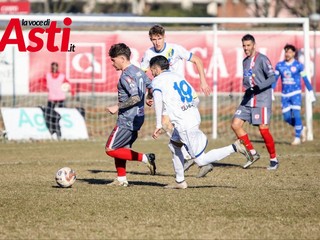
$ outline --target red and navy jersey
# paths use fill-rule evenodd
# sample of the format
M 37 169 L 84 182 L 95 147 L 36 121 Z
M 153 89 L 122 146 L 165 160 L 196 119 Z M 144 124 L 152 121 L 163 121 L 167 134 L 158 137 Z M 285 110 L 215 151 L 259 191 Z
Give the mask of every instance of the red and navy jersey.
M 283 61 L 279 62 L 275 67 L 276 81 L 273 86 L 275 88 L 277 82 L 280 76 L 281 77 L 282 93 L 283 96 L 292 96 L 296 94 L 301 94 L 301 77 L 304 81 L 305 85 L 310 92 L 313 88 L 308 80 L 306 73 L 304 71 L 304 65 L 295 59 L 292 63 L 287 63 L 289 62 Z
M 130 97 L 138 95 L 142 99 L 138 103 L 131 107 L 122 109 L 119 109 L 117 123 L 118 127 L 126 128 L 131 130 L 136 131 L 140 129 L 144 121 L 144 103 L 146 88 L 151 89 L 151 80 L 147 76 L 144 71 L 137 67 L 131 64 L 123 71 L 121 75 L 117 86 L 118 90 L 118 101 L 123 102 L 127 101 Z
M 251 57 L 246 57 L 243 61 L 243 85 L 245 89 L 247 89 L 255 86 L 259 86 L 259 91 L 251 96 L 246 96 L 243 100 L 241 105 L 252 107 L 272 107 L 272 85 L 275 81 L 275 74 L 271 63 L 268 57 L 258 52 L 255 56 Z

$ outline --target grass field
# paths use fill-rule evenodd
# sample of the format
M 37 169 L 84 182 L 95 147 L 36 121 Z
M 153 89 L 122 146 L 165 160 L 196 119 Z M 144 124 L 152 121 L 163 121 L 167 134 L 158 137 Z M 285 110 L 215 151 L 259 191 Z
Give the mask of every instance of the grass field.
M 167 190 L 162 187 L 174 180 L 170 154 L 166 145 L 167 139 L 159 140 L 138 140 L 133 148 L 139 151 L 156 152 L 158 172 L 157 176 L 149 176 L 146 165 L 136 162 L 127 163 L 128 179 L 132 186 L 127 188 L 111 187 L 105 186 L 116 177 L 113 160 L 104 154 L 104 141 L 71 141 L 20 143 L 4 142 L 0 143 L 0 239 L 320 239 L 320 140 L 315 140 L 293 148 L 286 142 L 277 142 L 276 146 L 280 161 L 280 168 L 273 172 L 267 171 L 268 157 L 264 144 L 257 140 L 254 144 L 263 157 L 249 169 L 245 170 L 240 167 L 245 161 L 242 155 L 235 154 L 216 164 L 214 170 L 202 179 L 194 178 L 198 170 L 195 166 L 186 173 L 186 179 L 190 188 L 183 190 Z M 78 178 L 72 188 L 64 189 L 58 188 L 54 180 L 55 172 L 64 165 L 76 169 Z M 230 143 L 230 138 L 217 141 L 211 140 L 208 148 L 222 147 Z

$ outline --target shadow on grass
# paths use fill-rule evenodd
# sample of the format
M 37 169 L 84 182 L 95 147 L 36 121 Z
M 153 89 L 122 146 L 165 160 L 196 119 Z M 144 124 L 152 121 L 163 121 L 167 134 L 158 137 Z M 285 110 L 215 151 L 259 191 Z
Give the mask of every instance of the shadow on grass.
M 243 166 L 239 164 L 225 163 L 213 163 L 211 164 L 215 167 L 234 167 L 243 168 Z
M 290 145 L 291 145 L 291 143 L 287 141 L 275 141 L 277 140 L 273 141 L 276 143 L 274 144 Z M 260 143 L 264 144 L 264 141 L 262 140 L 251 140 L 251 142 L 256 143 Z
M 193 189 L 208 188 L 230 188 L 235 189 L 238 187 L 230 186 L 225 186 L 209 185 L 201 185 L 199 186 L 189 186 L 187 187 Z
M 101 179 L 85 178 L 83 179 L 77 179 L 77 181 L 85 182 L 89 184 L 104 185 L 111 183 L 114 180 Z M 164 184 L 163 184 L 155 182 L 151 182 L 137 181 L 129 181 L 129 184 L 134 186 L 158 186 L 162 187 L 166 185 Z
M 94 169 L 90 169 L 92 170 L 87 170 L 90 172 L 95 174 L 102 173 L 117 173 L 116 171 L 112 170 L 104 170 Z M 144 172 L 132 171 L 127 171 L 127 174 L 138 175 L 146 175 L 144 176 L 151 175 L 147 172 Z M 171 174 L 166 174 L 157 172 L 156 175 L 157 176 L 174 176 Z

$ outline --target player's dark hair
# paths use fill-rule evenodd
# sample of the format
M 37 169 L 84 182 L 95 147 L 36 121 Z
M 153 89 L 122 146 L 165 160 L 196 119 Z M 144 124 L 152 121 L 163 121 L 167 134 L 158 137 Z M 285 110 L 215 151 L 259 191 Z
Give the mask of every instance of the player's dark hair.
M 159 35 L 164 36 L 165 34 L 165 28 L 162 26 L 157 24 L 157 25 L 152 26 L 149 31 L 149 36 L 151 37 L 153 35 Z
M 130 48 L 125 44 L 123 43 L 119 43 L 111 46 L 109 50 L 109 56 L 112 58 L 114 58 L 121 55 L 125 56 L 127 60 L 130 60 L 131 52 Z
M 51 66 L 57 66 L 58 68 L 58 63 L 57 62 L 53 62 L 52 61 Z
M 159 55 L 158 56 L 154 56 L 156 57 L 151 58 L 150 63 L 150 67 L 154 66 L 155 65 L 159 66 L 161 69 L 162 70 L 168 70 L 169 68 L 169 62 L 166 57 Z
M 296 47 L 294 45 L 290 44 L 286 44 L 284 47 L 285 52 L 286 51 L 289 50 L 293 50 L 291 51 L 296 52 Z
M 251 42 L 255 43 L 255 39 L 251 34 L 247 34 L 242 37 L 242 42 L 245 41 L 253 41 Z

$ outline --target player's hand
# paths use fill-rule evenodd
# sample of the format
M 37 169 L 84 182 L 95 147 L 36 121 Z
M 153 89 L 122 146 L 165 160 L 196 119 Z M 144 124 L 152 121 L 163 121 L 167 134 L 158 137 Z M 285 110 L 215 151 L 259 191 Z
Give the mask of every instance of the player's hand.
M 210 87 L 209 86 L 206 81 L 204 81 L 200 83 L 200 88 L 205 95 L 208 96 L 210 95 L 211 91 Z
M 310 98 L 309 98 L 311 102 L 311 103 L 316 101 L 316 97 L 315 96 L 314 91 L 311 90 L 309 93 L 310 95 L 309 94 Z
M 114 106 L 107 107 L 106 110 L 108 112 L 111 114 L 113 114 L 117 113 L 119 109 L 118 105 L 114 105 Z
M 162 128 L 156 128 L 152 136 L 155 140 L 156 139 L 161 135 L 163 131 L 162 132 Z
M 259 87 L 256 85 L 247 89 L 246 88 L 245 95 L 245 96 L 250 97 L 254 94 L 255 94 L 259 91 Z
M 152 106 L 154 102 L 153 99 L 146 99 L 146 105 L 150 107 Z

